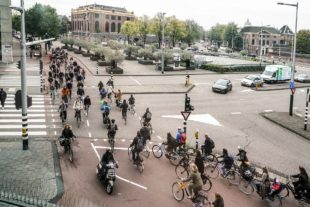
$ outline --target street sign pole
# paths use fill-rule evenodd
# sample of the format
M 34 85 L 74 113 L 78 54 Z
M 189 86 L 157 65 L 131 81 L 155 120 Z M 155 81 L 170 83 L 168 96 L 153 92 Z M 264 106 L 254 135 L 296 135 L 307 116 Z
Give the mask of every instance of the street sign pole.
M 291 94 L 290 97 L 289 113 L 290 116 L 294 115 L 293 114 L 293 108 L 294 96 L 295 88 L 293 79 L 290 83 Z

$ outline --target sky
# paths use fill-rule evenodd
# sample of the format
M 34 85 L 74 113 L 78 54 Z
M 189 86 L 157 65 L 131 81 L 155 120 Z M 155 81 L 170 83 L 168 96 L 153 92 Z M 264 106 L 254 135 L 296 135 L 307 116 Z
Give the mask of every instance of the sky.
M 217 23 L 226 24 L 230 22 L 236 23 L 239 27 L 243 27 L 247 19 L 249 19 L 253 26 L 268 25 L 277 28 L 279 28 L 287 24 L 294 32 L 295 26 L 296 7 L 276 5 L 280 1 L 285 3 L 296 4 L 298 1 L 290 0 L 189 0 L 106 0 L 30 0 L 24 0 L 26 9 L 31 7 L 36 3 L 47 4 L 57 9 L 57 14 L 70 16 L 72 8 L 75 8 L 89 4 L 101 4 L 111 6 L 124 7 L 129 11 L 133 11 L 138 16 L 147 15 L 152 17 L 159 12 L 165 12 L 167 16 L 175 16 L 179 19 L 183 20 L 188 19 L 193 19 L 207 30 Z M 299 0 L 298 23 L 298 30 L 303 29 L 310 29 L 310 0 Z M 13 6 L 20 5 L 20 0 L 11 0 Z

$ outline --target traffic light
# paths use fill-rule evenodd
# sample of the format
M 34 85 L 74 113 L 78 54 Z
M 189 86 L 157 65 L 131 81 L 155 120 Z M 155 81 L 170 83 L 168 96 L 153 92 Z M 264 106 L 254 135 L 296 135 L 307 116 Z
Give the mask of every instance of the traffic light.
M 17 110 L 21 108 L 22 108 L 22 95 L 21 90 L 18 90 L 15 94 L 15 106 Z
M 17 63 L 17 68 L 20 69 L 21 69 L 21 63 L 20 59 Z
M 194 105 L 193 107 L 190 103 L 190 98 L 186 93 L 185 98 L 185 111 L 188 112 L 195 110 L 194 109 Z
M 18 90 L 15 95 L 15 106 L 18 111 L 21 107 L 22 109 L 22 94 L 21 90 Z M 28 96 L 27 97 L 27 106 L 28 108 L 32 106 L 32 97 Z

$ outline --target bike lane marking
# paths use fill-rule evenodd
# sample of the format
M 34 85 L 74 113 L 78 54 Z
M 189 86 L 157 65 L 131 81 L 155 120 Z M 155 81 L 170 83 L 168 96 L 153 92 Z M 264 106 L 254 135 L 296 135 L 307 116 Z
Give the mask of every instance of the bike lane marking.
M 134 182 L 121 177 L 117 175 L 116 176 L 117 178 L 126 182 L 133 185 L 143 189 L 146 190 L 147 190 L 147 187 L 140 185 Z M 100 156 L 96 149 L 97 148 L 105 148 L 102 146 L 94 146 L 94 145 L 92 142 L 91 145 L 94 151 L 97 156 L 97 157 L 100 162 Z M 124 150 L 124 149 L 128 150 L 128 148 L 123 148 L 119 150 Z M 115 149 L 119 149 L 117 148 L 115 147 Z M 110 147 L 105 147 L 108 148 Z
M 142 84 L 137 80 L 130 76 L 129 78 L 135 82 L 139 85 L 141 86 Z

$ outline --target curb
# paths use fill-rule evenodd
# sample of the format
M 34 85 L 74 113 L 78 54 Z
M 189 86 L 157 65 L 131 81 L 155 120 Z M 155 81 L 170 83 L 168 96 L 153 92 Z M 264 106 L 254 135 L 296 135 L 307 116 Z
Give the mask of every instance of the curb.
M 56 141 L 50 141 L 52 149 L 54 161 L 55 177 L 57 189 L 57 193 L 54 197 L 48 201 L 56 204 L 59 200 L 60 200 L 64 193 L 64 185 L 63 181 L 61 168 L 59 159 L 58 152 L 57 148 Z
M 291 89 L 288 87 L 284 87 L 286 88 L 271 88 L 269 89 L 267 88 L 264 89 L 262 88 L 255 91 L 272 91 L 283 90 L 287 90 Z M 310 87 L 310 85 L 307 85 L 303 86 L 295 86 L 295 88 L 306 88 Z
M 174 91 L 160 92 L 123 92 L 123 94 L 127 94 L 125 95 L 132 94 L 183 94 L 188 93 L 197 85 L 193 84 L 185 91 L 178 91 L 172 92 Z
M 310 139 L 297 131 L 294 130 L 288 127 L 287 126 L 280 123 L 264 115 L 268 113 L 261 112 L 263 113 L 259 113 L 259 114 L 268 120 L 288 130 L 308 140 L 310 140 Z

